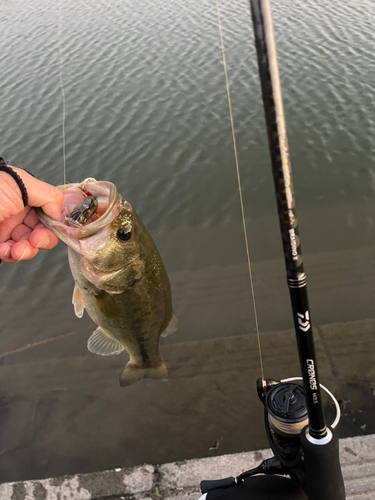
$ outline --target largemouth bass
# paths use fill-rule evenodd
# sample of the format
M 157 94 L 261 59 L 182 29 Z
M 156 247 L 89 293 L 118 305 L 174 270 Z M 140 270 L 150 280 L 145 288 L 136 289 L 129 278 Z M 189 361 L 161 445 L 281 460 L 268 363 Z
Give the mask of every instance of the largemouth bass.
M 162 260 L 154 242 L 132 206 L 120 196 L 114 184 L 102 181 L 85 181 L 84 188 L 92 198 L 83 203 L 83 184 L 67 184 L 59 187 L 64 193 L 64 221 L 53 220 L 40 209 L 34 209 L 46 227 L 68 246 L 69 264 L 75 283 L 72 301 L 76 315 L 81 319 L 85 309 L 91 318 L 98 326 L 88 341 L 89 352 L 105 356 L 118 354 L 126 350 L 130 358 L 120 378 L 120 386 L 126 386 L 144 378 L 159 378 L 167 376 L 167 369 L 159 354 L 159 337 L 174 332 L 177 327 L 177 320 L 173 312 L 170 283 Z M 76 225 L 69 224 L 72 212 L 76 214 Z M 95 210 L 86 210 L 86 205 L 95 206 Z

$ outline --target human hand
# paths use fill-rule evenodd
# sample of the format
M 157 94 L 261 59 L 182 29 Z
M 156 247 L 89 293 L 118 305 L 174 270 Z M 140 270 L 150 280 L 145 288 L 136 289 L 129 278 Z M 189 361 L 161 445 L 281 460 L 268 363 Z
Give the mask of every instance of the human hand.
M 11 167 L 21 178 L 26 188 L 28 196 L 28 205 L 24 208 L 20 189 L 16 181 L 7 173 L 0 170 L 0 260 L 6 263 L 16 263 L 22 260 L 33 259 L 40 249 L 52 249 L 58 242 L 58 238 L 41 223 L 31 207 L 41 207 L 46 214 L 57 220 L 62 220 L 63 202 L 63 193 L 57 188 L 33 177 L 22 169 Z

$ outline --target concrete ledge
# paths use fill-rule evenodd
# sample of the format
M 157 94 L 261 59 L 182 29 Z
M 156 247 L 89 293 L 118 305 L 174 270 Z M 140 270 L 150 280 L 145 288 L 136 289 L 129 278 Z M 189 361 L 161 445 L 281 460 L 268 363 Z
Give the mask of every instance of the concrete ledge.
M 0 500 L 86 500 L 106 498 L 111 497 L 115 498 L 126 497 L 136 498 L 140 496 L 147 498 L 147 492 L 153 491 L 154 477 L 154 466 L 148 465 L 128 469 L 119 469 L 87 474 L 80 474 L 72 476 L 66 476 L 59 478 L 51 478 L 42 480 L 8 483 L 4 483 L 0 485 Z
M 210 480 L 230 476 L 237 476 L 239 473 L 257 466 L 261 461 L 272 456 L 271 450 L 260 450 L 260 451 L 240 453 L 220 456 L 211 458 L 205 458 L 161 465 L 159 468 L 160 478 L 160 483 L 163 491 L 185 488 L 199 488 L 200 481 L 203 479 Z
M 271 450 L 262 450 L 166 464 L 159 466 L 146 465 L 127 469 L 123 469 L 40 480 L 0 484 L 0 500 L 105 500 L 125 499 L 146 500 L 196 500 L 200 497 L 199 484 L 202 479 L 214 479 L 238 474 L 259 464 L 262 460 L 271 456 Z M 347 500 L 373 500 L 375 496 L 375 435 L 370 435 L 340 440 L 340 455 L 347 493 Z

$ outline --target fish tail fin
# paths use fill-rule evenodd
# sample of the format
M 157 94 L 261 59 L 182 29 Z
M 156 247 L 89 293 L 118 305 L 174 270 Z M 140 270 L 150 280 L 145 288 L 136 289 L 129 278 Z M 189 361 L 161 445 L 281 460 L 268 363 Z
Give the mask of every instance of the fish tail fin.
M 145 378 L 149 378 L 158 379 L 166 377 L 168 373 L 166 366 L 160 358 L 160 363 L 155 367 L 148 367 L 136 364 L 129 362 L 126 366 L 123 372 L 120 377 L 120 386 L 125 387 L 131 385 L 136 382 Z

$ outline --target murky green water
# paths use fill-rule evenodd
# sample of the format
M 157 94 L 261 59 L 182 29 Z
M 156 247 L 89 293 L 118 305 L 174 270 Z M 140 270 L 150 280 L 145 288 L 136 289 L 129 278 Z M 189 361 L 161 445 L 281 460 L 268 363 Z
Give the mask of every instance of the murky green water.
M 73 183 L 89 176 L 112 181 L 136 209 L 156 241 L 170 276 L 180 329 L 163 343 L 170 344 L 255 333 L 251 306 L 227 101 L 214 1 L 158 2 L 68 0 L 52 2 L 44 0 L 0 0 L 1 37 L 0 50 L 2 73 L 0 80 L 1 156 L 55 185 L 63 182 L 61 69 L 66 99 L 66 127 L 67 179 Z M 374 317 L 373 290 L 375 283 L 375 202 L 374 39 L 375 7 L 371 0 L 362 2 L 288 1 L 273 4 L 275 30 L 302 242 L 310 288 L 314 324 L 353 321 Z M 87 317 L 78 321 L 71 306 L 72 280 L 67 262 L 66 249 L 61 243 L 54 251 L 39 254 L 32 262 L 0 267 L 1 319 L 0 356 L 6 369 L 3 382 L 6 415 L 24 404 L 18 384 L 7 381 L 25 372 L 32 391 L 24 418 L 31 424 L 28 431 L 15 426 L 13 444 L 6 447 L 0 439 L 2 457 L 8 461 L 21 449 L 26 457 L 17 471 L 6 472 L 1 480 L 87 470 L 92 447 L 82 454 L 82 465 L 72 464 L 73 446 L 57 457 L 48 453 L 54 446 L 54 429 L 47 428 L 43 436 L 50 445 L 35 452 L 33 420 L 44 396 L 56 390 L 68 391 L 66 379 L 50 376 L 55 364 L 63 363 L 77 390 L 83 378 L 105 369 L 108 360 L 91 359 L 85 344 L 94 326 Z M 225 41 L 241 173 L 261 331 L 280 330 L 292 327 L 280 242 L 248 2 L 222 2 Z M 104 469 L 113 465 L 110 457 L 117 456 L 120 463 L 133 464 L 139 460 L 135 444 L 116 452 L 110 447 L 92 467 Z M 141 384 L 127 393 L 117 389 L 117 378 L 111 374 L 106 383 L 116 386 L 111 401 L 132 406 L 143 389 Z M 141 444 L 149 461 L 161 461 L 159 449 L 150 442 Z M 184 444 L 193 434 L 192 429 L 171 452 L 172 457 L 184 458 Z M 32 456 L 42 456 L 57 467 L 31 468 Z M 86 374 L 71 368 L 81 361 L 95 364 Z M 71 332 L 75 334 L 33 347 L 24 347 Z M 52 380 L 38 394 L 38 377 Z M 106 434 L 96 430 L 97 443 L 105 446 Z M 85 388 L 85 395 L 97 393 L 94 381 Z M 189 453 L 194 457 L 204 453 L 193 446 Z M 178 413 L 182 423 L 189 411 L 185 408 Z M 63 410 L 47 405 L 51 416 Z M 172 405 L 167 388 L 163 405 Z M 157 428 L 168 440 L 168 429 Z M 82 429 L 77 422 L 71 435 Z

